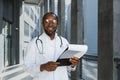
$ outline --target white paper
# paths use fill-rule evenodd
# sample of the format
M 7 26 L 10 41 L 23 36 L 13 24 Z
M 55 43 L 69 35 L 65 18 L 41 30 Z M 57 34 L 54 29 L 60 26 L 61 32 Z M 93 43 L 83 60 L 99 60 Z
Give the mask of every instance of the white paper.
M 78 58 L 81 58 L 86 52 L 87 54 L 88 46 L 86 45 L 82 45 L 74 44 L 70 44 L 69 47 L 69 49 L 63 53 L 61 54 L 63 55 L 60 55 L 59 59 L 68 58 L 70 58 L 74 56 Z

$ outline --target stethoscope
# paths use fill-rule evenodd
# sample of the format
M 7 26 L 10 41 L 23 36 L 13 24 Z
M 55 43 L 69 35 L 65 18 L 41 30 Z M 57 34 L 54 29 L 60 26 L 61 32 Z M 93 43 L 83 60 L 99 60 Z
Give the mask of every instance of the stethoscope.
M 41 36 L 38 36 L 36 40 L 36 45 L 38 50 L 40 54 L 44 54 L 43 51 L 43 45 L 44 47 L 43 42 L 39 37 Z M 40 52 L 40 50 L 38 46 L 38 40 L 41 44 L 42 48 L 42 52 Z M 59 35 L 60 42 L 61 40 L 60 49 L 63 45 L 63 42 L 61 37 Z

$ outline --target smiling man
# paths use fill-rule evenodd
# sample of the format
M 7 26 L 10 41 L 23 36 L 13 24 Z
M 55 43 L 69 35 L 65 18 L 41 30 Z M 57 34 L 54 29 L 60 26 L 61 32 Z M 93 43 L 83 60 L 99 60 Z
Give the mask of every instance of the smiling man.
M 33 39 L 29 44 L 27 48 L 26 53 L 27 54 L 25 58 L 24 65 L 25 70 L 26 70 L 32 74 L 34 75 L 34 80 L 69 80 L 68 76 L 68 72 L 66 71 L 74 69 L 77 64 L 79 61 L 79 59 L 75 57 L 70 58 L 69 62 L 72 64 L 68 66 L 59 66 L 60 63 L 58 62 L 56 62 L 60 55 L 67 49 L 69 45 L 68 41 L 64 38 L 60 36 L 57 35 L 56 30 L 58 27 L 58 17 L 56 16 L 57 15 L 51 12 L 49 12 L 44 15 L 42 20 L 42 24 L 44 31 L 41 35 Z

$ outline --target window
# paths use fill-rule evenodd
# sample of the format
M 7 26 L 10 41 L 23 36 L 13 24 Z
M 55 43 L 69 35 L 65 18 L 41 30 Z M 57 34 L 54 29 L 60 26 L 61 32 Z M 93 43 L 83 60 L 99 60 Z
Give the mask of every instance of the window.
M 33 21 L 34 21 L 34 14 L 32 9 L 31 7 L 31 11 L 30 16 Z
M 30 26 L 30 37 L 32 37 L 33 30 L 34 30 L 32 26 Z
M 40 14 L 40 8 L 37 6 L 36 5 L 37 14 Z
M 35 21 L 34 21 L 36 25 L 37 23 L 37 16 L 35 14 Z
M 85 42 L 88 46 L 89 47 L 88 51 L 88 55 L 93 55 L 97 56 L 98 51 L 97 53 L 98 46 L 97 48 L 98 45 L 98 41 L 97 43 L 98 40 L 97 38 L 98 36 L 98 30 L 97 32 L 98 28 L 98 3 L 97 5 L 98 0 L 86 0 L 85 7 L 86 11 L 85 9 L 86 12 L 84 13 L 85 19 L 85 24 L 86 22 L 85 27 Z
M 29 37 L 29 24 L 28 23 L 24 21 L 24 35 Z
M 25 5 L 24 10 L 25 11 L 28 16 L 29 14 L 29 7 Z
M 82 66 L 81 64 L 82 68 L 81 66 L 82 70 L 80 71 L 82 71 L 82 75 L 81 77 L 86 80 L 97 80 L 98 72 L 98 62 L 97 60 L 98 56 L 97 58 L 98 54 L 98 0 L 84 0 L 84 10 L 83 8 L 84 12 L 84 23 L 85 31 L 84 29 L 85 37 L 84 35 L 85 40 L 85 44 L 89 45 L 88 46 L 87 57 L 82 59 L 81 62 L 82 60 Z M 91 76 L 88 76 L 90 75 L 86 73 L 90 73 Z
M 4 21 L 5 26 L 4 27 L 4 34 L 3 32 L 4 38 L 4 65 L 5 67 L 13 65 L 12 60 L 14 60 L 13 56 L 11 56 L 12 54 L 12 48 L 11 50 L 12 42 L 11 44 L 12 40 L 12 37 L 11 28 L 12 30 L 11 26 L 12 28 L 11 24 L 7 23 L 9 22 Z

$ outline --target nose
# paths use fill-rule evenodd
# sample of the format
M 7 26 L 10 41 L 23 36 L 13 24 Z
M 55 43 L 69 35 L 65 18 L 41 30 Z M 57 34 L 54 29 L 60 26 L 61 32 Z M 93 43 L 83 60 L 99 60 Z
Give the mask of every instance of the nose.
M 52 26 L 53 26 L 53 23 L 51 22 L 47 25 Z

